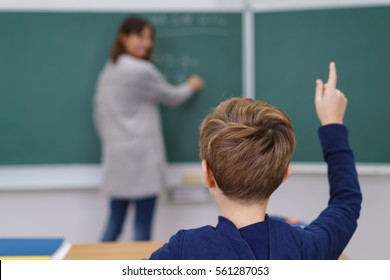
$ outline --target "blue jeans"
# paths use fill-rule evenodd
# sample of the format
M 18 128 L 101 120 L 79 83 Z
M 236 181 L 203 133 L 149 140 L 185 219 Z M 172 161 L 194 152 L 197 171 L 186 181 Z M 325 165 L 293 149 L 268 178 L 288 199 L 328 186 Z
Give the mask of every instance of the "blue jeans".
M 151 228 L 153 217 L 157 196 L 147 197 L 149 198 L 139 199 L 118 199 L 112 198 L 110 202 L 110 216 L 104 233 L 102 239 L 103 242 L 116 241 L 121 232 L 124 221 L 126 217 L 128 206 L 131 203 L 135 203 L 135 228 L 134 235 L 136 241 L 146 240 L 150 240 Z

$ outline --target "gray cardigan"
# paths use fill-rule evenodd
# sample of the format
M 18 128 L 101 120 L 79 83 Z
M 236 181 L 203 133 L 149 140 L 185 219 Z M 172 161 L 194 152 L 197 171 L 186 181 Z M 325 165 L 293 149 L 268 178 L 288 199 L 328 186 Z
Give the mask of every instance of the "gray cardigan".
M 158 194 L 165 183 L 165 156 L 158 104 L 173 105 L 179 104 L 191 96 L 192 92 L 186 84 L 175 86 L 169 85 L 153 64 L 147 61 L 135 58 L 129 55 L 121 55 L 116 63 L 108 62 L 100 74 L 97 85 L 97 89 L 94 101 L 95 108 L 94 113 L 95 124 L 102 140 L 103 182 L 103 189 L 108 196 L 116 198 L 140 198 Z

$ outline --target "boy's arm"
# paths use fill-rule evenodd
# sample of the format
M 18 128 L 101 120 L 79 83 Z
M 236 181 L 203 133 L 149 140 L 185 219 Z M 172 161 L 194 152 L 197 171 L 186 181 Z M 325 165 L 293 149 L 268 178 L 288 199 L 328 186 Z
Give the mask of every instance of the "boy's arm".
M 327 208 L 321 213 L 319 217 L 308 226 L 305 230 L 307 239 L 304 243 L 305 258 L 310 259 L 337 259 L 345 248 L 351 238 L 357 227 L 357 220 L 359 216 L 362 198 L 359 185 L 352 151 L 348 144 L 348 132 L 345 126 L 338 124 L 329 124 L 320 128 L 319 133 L 325 159 L 328 164 L 328 176 L 330 188 L 330 197 Z
M 305 229 L 306 234 L 303 247 L 306 258 L 313 259 L 337 259 L 350 240 L 357 226 L 357 220 L 359 216 L 362 198 L 358 181 L 353 154 L 348 142 L 348 132 L 346 127 L 342 125 L 347 103 L 345 96 L 336 88 L 337 77 L 335 64 L 331 62 L 328 83 L 323 85 L 322 81 L 317 80 L 316 95 L 316 106 L 317 114 L 323 126 L 319 129 L 319 134 L 325 160 L 328 164 L 328 176 L 330 187 L 330 196 L 328 207 L 322 212 L 318 218 Z

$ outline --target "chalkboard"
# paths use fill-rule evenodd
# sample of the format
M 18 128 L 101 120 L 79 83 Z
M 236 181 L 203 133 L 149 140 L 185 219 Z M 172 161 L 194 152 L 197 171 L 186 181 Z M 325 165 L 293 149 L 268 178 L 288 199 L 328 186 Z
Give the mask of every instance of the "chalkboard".
M 33 164 L 80 164 L 100 162 L 100 143 L 93 126 L 92 117 L 92 101 L 98 74 L 107 60 L 120 23 L 129 14 L 115 13 L 0 12 L 0 165 Z M 148 18 L 156 26 L 156 36 L 153 60 L 170 82 L 175 83 L 183 82 L 191 73 L 198 73 L 204 78 L 208 87 L 181 106 L 174 108 L 162 108 L 163 129 L 167 148 L 167 155 L 170 162 L 198 161 L 198 128 L 202 119 L 210 109 L 225 98 L 242 95 L 242 30 L 241 13 L 149 13 L 147 14 L 131 14 Z
M 297 145 L 293 160 L 300 162 L 322 161 L 322 155 L 317 135 L 319 125 L 314 106 L 315 78 L 327 79 L 329 61 L 336 61 L 339 79 L 338 88 L 345 93 L 348 99 L 348 108 L 345 120 L 350 132 L 350 140 L 357 162 L 380 163 L 390 163 L 390 131 L 389 127 L 390 113 L 390 7 L 372 7 L 368 8 L 337 9 L 255 13 L 255 40 L 256 98 L 265 100 L 283 109 L 290 115 L 297 137 Z

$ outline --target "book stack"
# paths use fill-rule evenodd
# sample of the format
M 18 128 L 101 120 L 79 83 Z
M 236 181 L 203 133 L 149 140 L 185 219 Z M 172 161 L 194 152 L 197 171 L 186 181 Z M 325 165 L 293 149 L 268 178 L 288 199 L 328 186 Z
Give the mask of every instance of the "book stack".
M 65 242 L 64 238 L 0 238 L 0 260 L 42 260 L 59 259 L 63 259 L 63 258 L 69 250 L 72 244 Z

